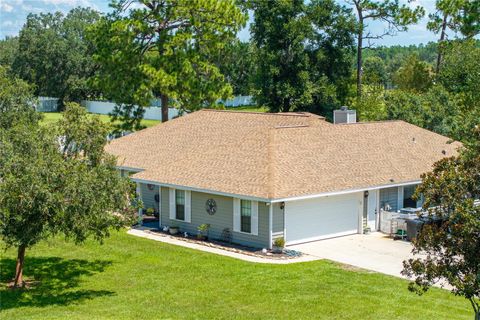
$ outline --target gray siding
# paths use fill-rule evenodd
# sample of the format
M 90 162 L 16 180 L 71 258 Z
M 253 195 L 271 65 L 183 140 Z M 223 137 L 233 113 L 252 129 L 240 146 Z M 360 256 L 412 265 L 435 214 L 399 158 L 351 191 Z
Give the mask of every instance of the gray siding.
M 158 213 L 159 207 L 159 205 L 157 201 L 155 201 L 155 196 L 159 191 L 159 186 L 155 185 L 153 190 L 149 190 L 147 186 L 147 184 L 140 184 L 141 188 L 141 192 L 143 204 L 143 209 L 154 208 Z
M 234 198 L 191 191 L 191 223 L 169 219 L 169 188 L 161 187 L 161 226 L 165 225 L 170 226 L 174 225 L 179 226 L 181 232 L 188 232 L 189 234 L 196 235 L 198 226 L 205 223 L 210 224 L 209 237 L 213 239 L 220 239 L 222 233 L 225 228 L 229 228 L 232 235 L 232 242 L 244 245 L 261 248 L 269 246 L 269 207 L 263 202 L 258 202 L 258 236 L 235 232 L 233 232 L 233 199 Z M 205 207 L 206 201 L 211 198 L 217 202 L 217 211 L 214 215 L 210 215 L 206 212 Z
M 395 211 L 399 210 L 398 205 L 398 187 L 390 187 L 392 188 L 381 189 L 380 192 L 380 207 L 384 209 L 387 203 L 391 207 L 391 211 Z
M 283 235 L 284 229 L 284 209 L 280 209 L 280 203 L 274 203 L 273 206 L 272 228 L 272 233 L 277 233 L 281 232 Z

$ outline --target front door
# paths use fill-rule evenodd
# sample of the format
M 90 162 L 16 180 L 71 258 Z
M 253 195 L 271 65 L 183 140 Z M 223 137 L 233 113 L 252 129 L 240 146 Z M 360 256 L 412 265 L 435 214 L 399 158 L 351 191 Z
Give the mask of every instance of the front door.
M 367 205 L 367 224 L 370 228 L 373 231 L 377 230 L 376 226 L 378 225 L 377 220 L 379 215 L 378 204 L 378 195 L 379 191 L 377 190 L 370 190 L 368 194 Z

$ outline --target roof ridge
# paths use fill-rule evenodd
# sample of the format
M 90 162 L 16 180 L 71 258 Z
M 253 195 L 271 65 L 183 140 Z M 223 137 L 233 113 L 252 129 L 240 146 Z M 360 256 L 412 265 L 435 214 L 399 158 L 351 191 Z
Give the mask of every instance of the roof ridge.
M 230 110 L 210 109 L 201 109 L 198 111 L 215 112 L 231 113 L 246 114 L 262 115 L 269 116 L 289 116 L 306 117 L 304 118 L 312 117 L 312 114 L 308 113 L 298 112 L 280 112 L 276 113 L 264 112 L 244 111 Z
M 362 121 L 350 123 L 337 123 L 334 125 L 356 125 L 367 124 L 386 123 L 400 122 L 407 123 L 406 121 L 398 119 L 391 119 L 393 120 L 388 120 L 366 121 Z

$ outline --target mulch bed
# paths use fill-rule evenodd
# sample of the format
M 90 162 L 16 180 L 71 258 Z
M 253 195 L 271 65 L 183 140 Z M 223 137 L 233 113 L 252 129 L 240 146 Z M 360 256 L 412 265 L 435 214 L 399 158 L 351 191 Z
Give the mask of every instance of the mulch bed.
M 283 253 L 280 254 L 276 253 L 272 253 L 270 249 L 265 252 L 261 249 L 221 241 L 212 239 L 208 240 L 200 240 L 189 234 L 186 238 L 182 232 L 176 235 L 172 235 L 168 232 L 163 231 L 158 229 L 152 229 L 144 231 L 154 234 L 160 234 L 169 237 L 173 239 L 181 240 L 187 242 L 206 246 L 223 250 L 261 258 L 270 259 L 280 260 L 295 259 L 304 255 L 301 252 L 285 249 Z

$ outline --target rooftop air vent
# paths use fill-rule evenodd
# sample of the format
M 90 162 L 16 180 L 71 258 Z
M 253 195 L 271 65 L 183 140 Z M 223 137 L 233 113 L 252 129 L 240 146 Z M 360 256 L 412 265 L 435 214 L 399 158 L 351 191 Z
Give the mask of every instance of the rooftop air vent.
M 356 110 L 349 110 L 347 106 L 343 106 L 338 110 L 334 110 L 334 124 L 349 123 L 356 123 Z

